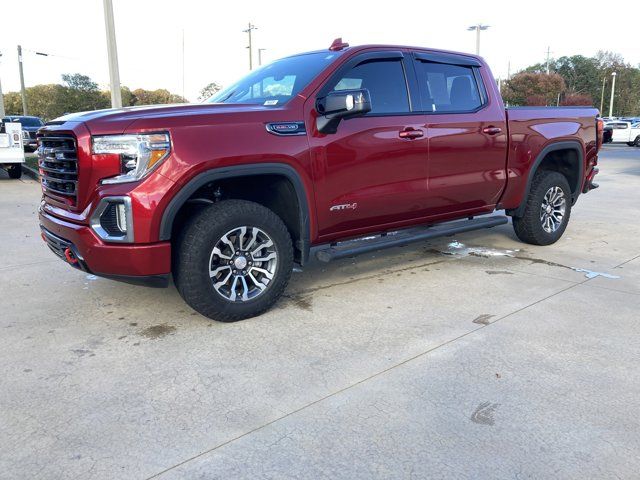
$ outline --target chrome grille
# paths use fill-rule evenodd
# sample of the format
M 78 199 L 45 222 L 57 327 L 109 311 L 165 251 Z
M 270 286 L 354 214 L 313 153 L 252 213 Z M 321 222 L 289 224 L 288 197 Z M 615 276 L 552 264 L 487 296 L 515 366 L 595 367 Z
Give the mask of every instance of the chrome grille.
M 47 136 L 39 136 L 38 159 L 39 167 L 44 194 L 58 200 L 75 205 L 77 200 L 78 172 L 77 147 L 75 137 L 65 135 Z

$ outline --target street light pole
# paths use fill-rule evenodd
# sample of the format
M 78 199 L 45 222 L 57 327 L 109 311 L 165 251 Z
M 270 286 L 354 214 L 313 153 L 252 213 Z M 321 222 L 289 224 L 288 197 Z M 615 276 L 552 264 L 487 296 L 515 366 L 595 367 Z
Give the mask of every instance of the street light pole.
M 480 32 L 484 30 L 486 30 L 490 27 L 487 25 L 486 25 L 479 24 L 468 27 L 467 31 L 476 31 L 476 55 L 480 55 Z
M 21 88 L 21 95 L 23 110 L 23 115 L 27 116 L 27 101 L 25 87 L 24 78 L 23 65 L 22 48 L 20 44 L 17 47 L 19 67 L 19 72 Z
M 249 22 L 247 30 L 243 30 L 243 32 L 248 33 L 248 45 L 247 47 L 249 51 L 249 67 L 251 71 L 253 69 L 252 50 L 252 31 L 257 29 L 257 27 Z
M 607 76 L 603 77 L 602 89 L 601 98 L 600 111 L 600 115 L 602 115 L 604 106 L 604 97 L 606 81 L 606 77 Z
M 614 72 L 611 74 L 613 78 L 612 81 L 612 86 L 609 113 L 609 117 L 613 117 L 613 106 L 614 100 L 615 88 L 616 72 Z
M 104 0 L 104 8 L 105 24 L 107 40 L 107 44 L 109 67 L 110 80 L 111 102 L 113 108 L 122 108 L 122 101 L 120 85 L 119 71 L 116 41 L 112 0 Z
M 4 99 L 2 90 L 1 77 L 0 79 L 0 117 L 4 117 L 5 116 L 5 112 Z M 0 53 L 0 58 L 1 56 L 2 58 L 2 53 Z

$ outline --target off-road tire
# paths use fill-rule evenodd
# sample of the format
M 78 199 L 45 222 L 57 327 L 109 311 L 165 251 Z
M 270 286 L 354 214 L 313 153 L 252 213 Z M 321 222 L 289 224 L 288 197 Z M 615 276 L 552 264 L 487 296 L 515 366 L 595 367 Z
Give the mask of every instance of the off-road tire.
M 174 245 L 173 277 L 178 291 L 187 304 L 202 315 L 214 320 L 224 322 L 232 322 L 256 316 L 270 308 L 279 298 L 287 286 L 293 267 L 293 250 L 291 237 L 282 220 L 272 211 L 257 203 L 241 200 L 225 200 L 202 209 L 185 223 Z M 214 247 L 228 231 L 243 226 L 256 227 L 265 232 L 273 242 L 277 255 L 277 265 L 273 278 L 262 293 L 255 298 L 244 301 L 233 302 L 223 297 L 214 287 L 209 272 L 211 253 Z
M 11 179 L 17 179 L 21 178 L 22 172 L 22 168 L 20 164 L 13 164 L 15 165 L 10 165 L 6 167 L 7 171 L 8 174 Z
M 571 207 L 571 189 L 565 176 L 557 172 L 553 171 L 542 170 L 537 172 L 534 177 L 526 202 L 524 213 L 521 217 L 513 217 L 512 221 L 515 232 L 518 238 L 523 242 L 535 245 L 547 245 L 552 244 L 559 240 L 563 234 L 570 219 Z M 549 189 L 555 187 L 559 187 L 563 192 L 566 200 L 565 211 L 561 224 L 557 229 L 551 233 L 544 230 L 540 216 L 543 201 L 545 196 Z

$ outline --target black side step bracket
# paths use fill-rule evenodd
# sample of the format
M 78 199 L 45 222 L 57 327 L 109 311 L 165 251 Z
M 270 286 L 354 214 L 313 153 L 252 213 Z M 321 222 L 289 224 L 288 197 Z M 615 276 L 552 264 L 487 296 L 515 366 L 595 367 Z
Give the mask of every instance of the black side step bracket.
M 412 228 L 378 236 L 352 240 L 336 244 L 330 247 L 320 249 L 316 251 L 316 256 L 320 261 L 325 262 L 388 248 L 406 245 L 412 243 L 474 230 L 494 227 L 508 223 L 508 216 L 489 216 L 437 224 L 433 226 Z

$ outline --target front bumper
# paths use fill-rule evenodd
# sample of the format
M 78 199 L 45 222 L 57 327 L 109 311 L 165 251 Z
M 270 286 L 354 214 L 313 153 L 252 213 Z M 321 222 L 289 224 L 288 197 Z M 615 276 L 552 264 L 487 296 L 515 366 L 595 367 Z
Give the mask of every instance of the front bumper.
M 151 286 L 167 286 L 169 274 L 171 269 L 171 246 L 169 242 L 162 242 L 147 244 L 121 244 L 115 245 L 106 243 L 100 240 L 88 226 L 66 222 L 44 212 L 40 211 L 39 216 L 43 239 L 55 254 L 73 267 L 89 273 L 130 283 L 143 284 Z

